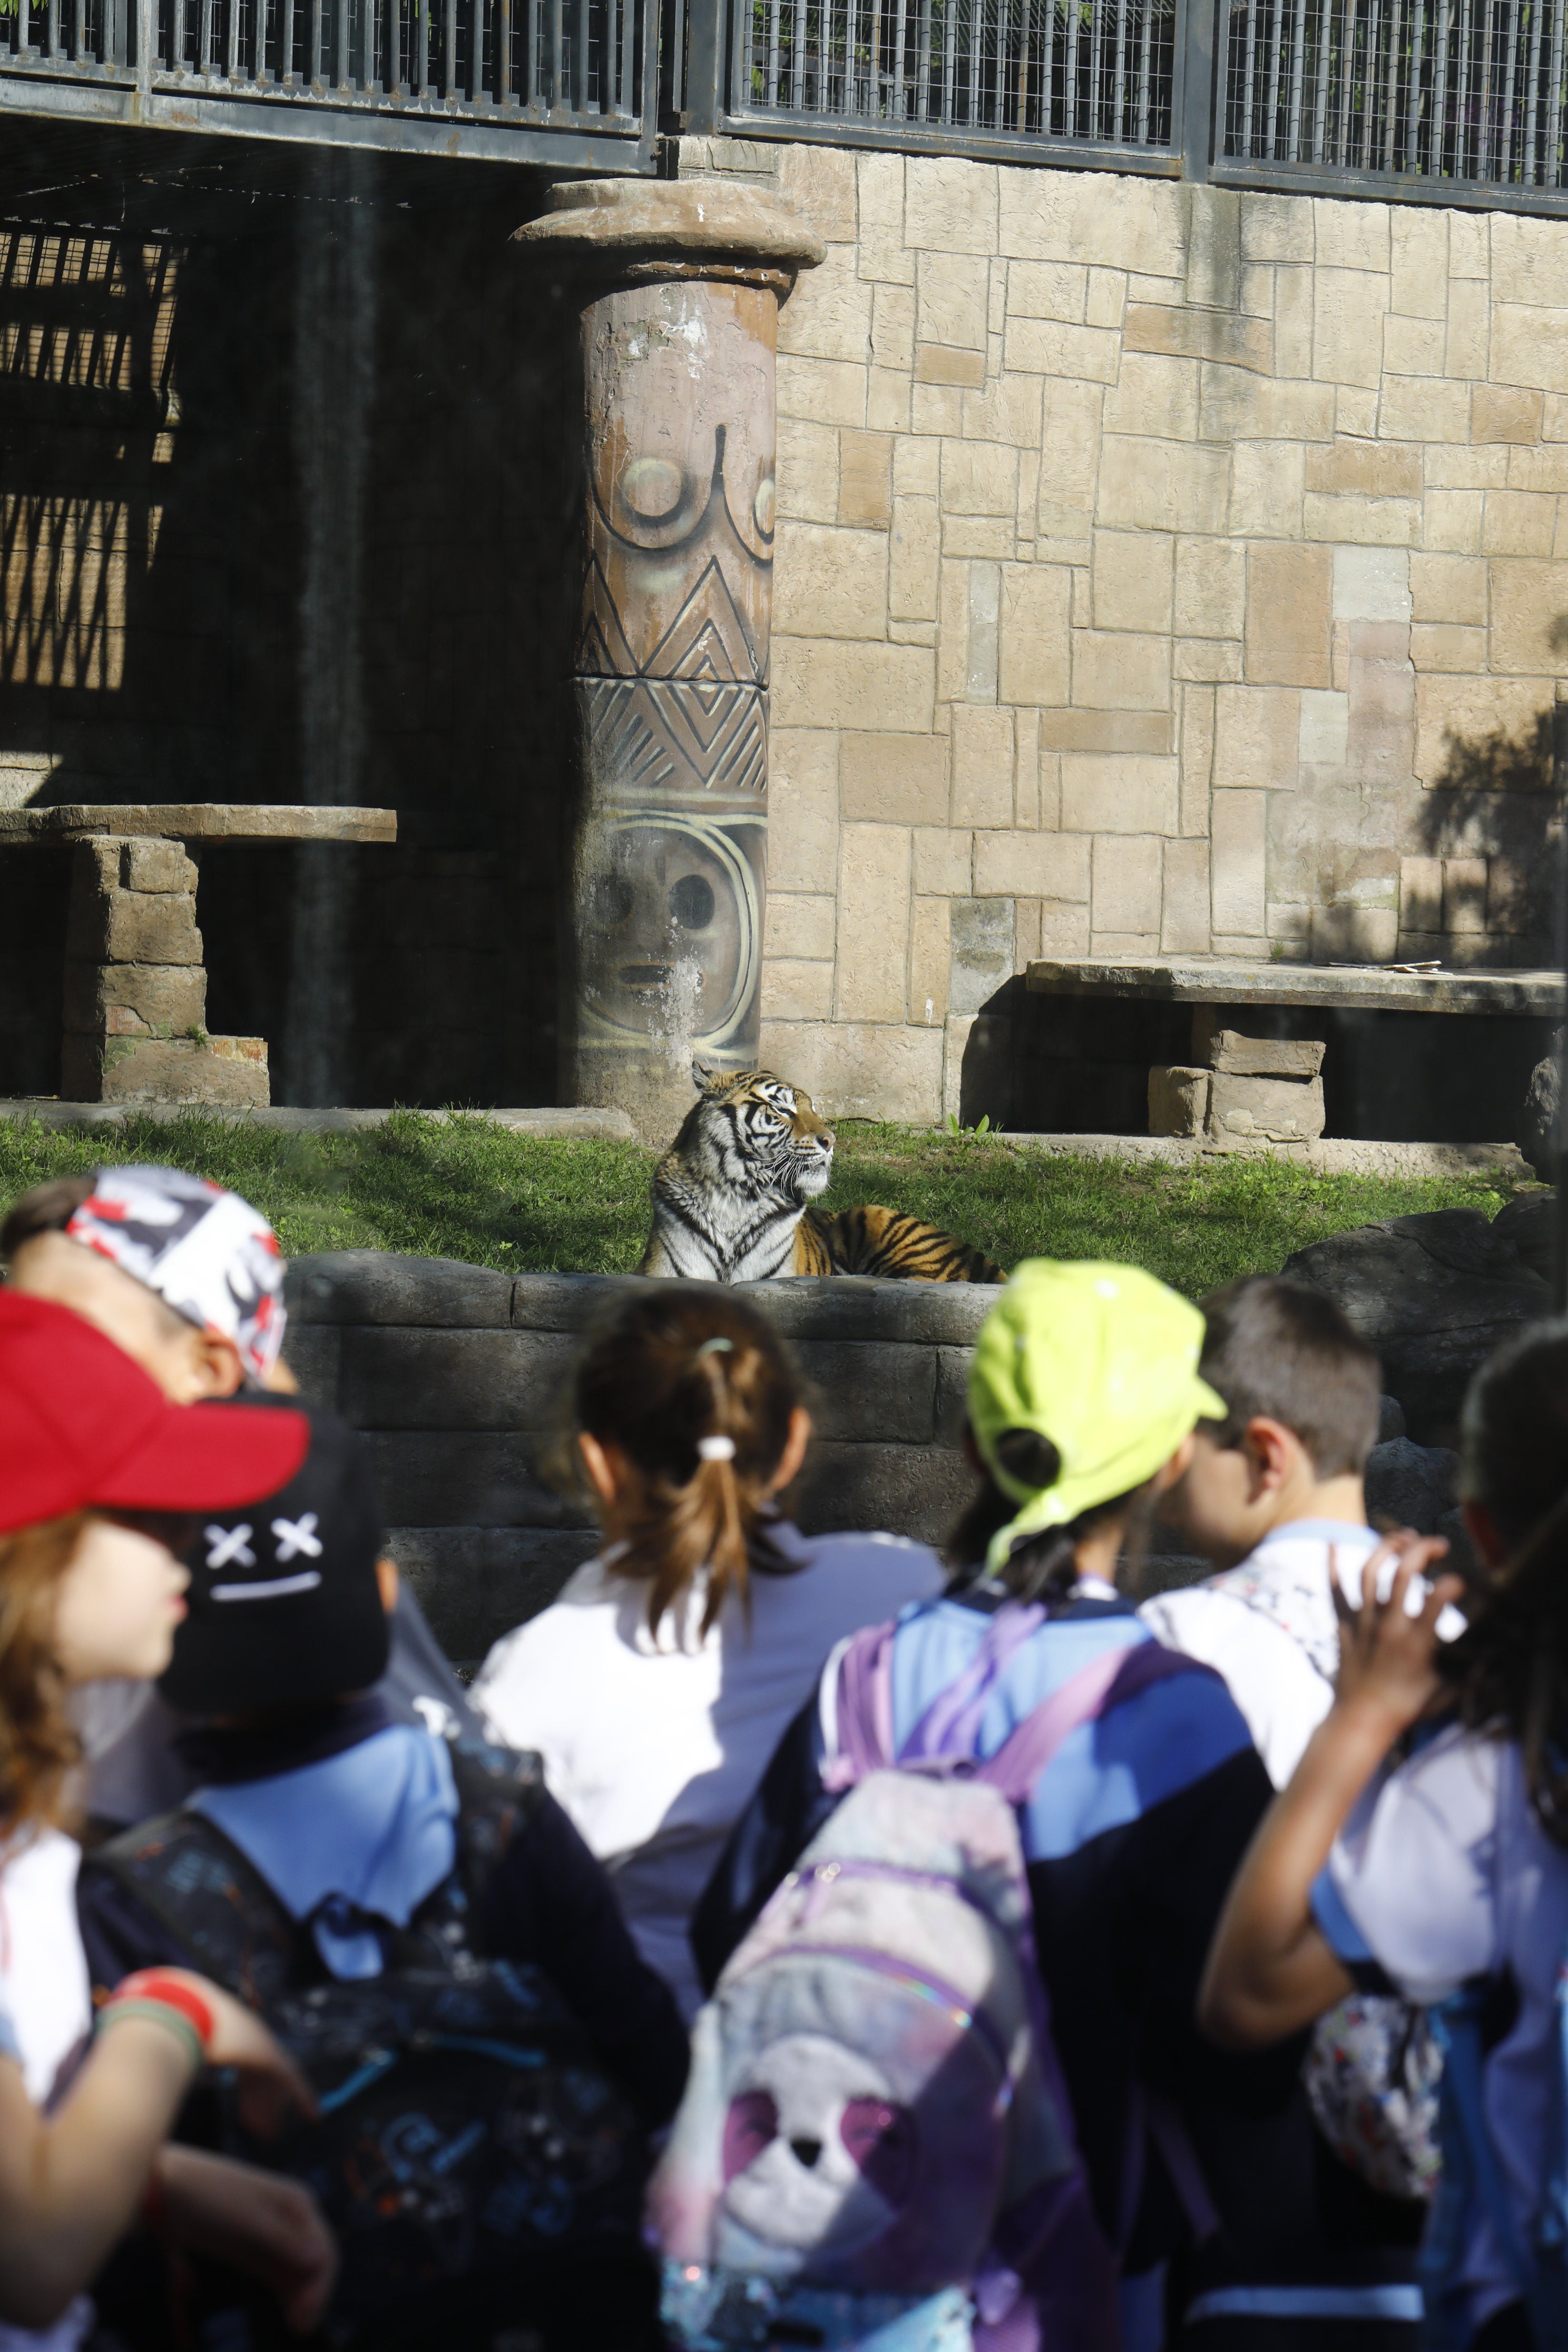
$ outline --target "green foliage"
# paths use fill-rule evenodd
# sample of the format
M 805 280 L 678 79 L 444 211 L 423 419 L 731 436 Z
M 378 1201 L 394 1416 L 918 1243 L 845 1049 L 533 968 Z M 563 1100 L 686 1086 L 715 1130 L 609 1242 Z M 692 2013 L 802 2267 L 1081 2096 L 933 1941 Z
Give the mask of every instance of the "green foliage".
M 359 1246 L 451 1257 L 510 1271 L 630 1271 L 646 1242 L 653 1153 L 633 1144 L 519 1137 L 481 1118 L 400 1112 L 377 1130 L 294 1137 L 191 1114 L 171 1124 L 133 1119 L 121 1130 L 47 1130 L 37 1123 L 0 1123 L 0 1203 L 46 1179 L 119 1160 L 174 1163 L 238 1189 L 274 1222 L 288 1254 Z M 1394 1214 L 1461 1204 L 1494 1213 L 1507 1194 L 1506 1181 L 1319 1178 L 1287 1161 L 1222 1157 L 1191 1169 L 1045 1154 L 984 1129 L 942 1133 L 839 1121 L 834 1183 L 823 1204 L 833 1209 L 868 1201 L 909 1211 L 945 1227 L 1010 1265 L 1025 1255 L 1100 1256 L 1142 1264 L 1194 1297 L 1237 1273 L 1277 1269 L 1289 1252 L 1322 1235 Z

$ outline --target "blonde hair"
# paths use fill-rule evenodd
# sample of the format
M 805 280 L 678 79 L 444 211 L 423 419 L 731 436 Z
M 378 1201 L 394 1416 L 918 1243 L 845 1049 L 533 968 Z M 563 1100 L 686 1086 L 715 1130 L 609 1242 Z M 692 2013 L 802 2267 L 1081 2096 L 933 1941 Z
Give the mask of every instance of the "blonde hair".
M 68 1779 L 81 1752 L 67 1712 L 67 1685 L 54 1642 L 59 1585 L 76 1552 L 88 1516 L 79 1513 L 0 1535 L 0 1832 L 33 1825 L 58 1825 L 68 1815 Z
M 800 1381 L 777 1334 L 759 1314 L 716 1285 L 681 1286 L 658 1280 L 629 1300 L 590 1343 L 576 1370 L 574 1397 L 575 1427 L 620 1450 L 639 1473 L 637 1491 L 626 1498 L 625 1544 L 615 1561 L 616 1574 L 648 1583 L 647 1622 L 653 1632 L 705 1567 L 709 1573 L 700 1629 L 706 1634 L 732 1592 L 748 1603 L 750 1562 L 771 1552 L 763 1515 L 801 1396 Z

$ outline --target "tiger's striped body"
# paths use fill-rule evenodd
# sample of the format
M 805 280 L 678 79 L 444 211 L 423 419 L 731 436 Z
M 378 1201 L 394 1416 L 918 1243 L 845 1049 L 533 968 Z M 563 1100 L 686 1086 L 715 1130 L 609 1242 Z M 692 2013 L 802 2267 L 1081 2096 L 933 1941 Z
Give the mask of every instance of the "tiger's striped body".
M 804 1092 L 765 1071 L 715 1075 L 698 1066 L 693 1072 L 700 1094 L 654 1173 L 652 1232 L 639 1270 L 644 1276 L 732 1283 L 798 1276 L 864 1275 L 910 1280 L 1002 1282 L 1003 1270 L 978 1250 L 906 1213 L 869 1205 L 831 1213 L 809 1205 L 829 1184 L 835 1139 Z

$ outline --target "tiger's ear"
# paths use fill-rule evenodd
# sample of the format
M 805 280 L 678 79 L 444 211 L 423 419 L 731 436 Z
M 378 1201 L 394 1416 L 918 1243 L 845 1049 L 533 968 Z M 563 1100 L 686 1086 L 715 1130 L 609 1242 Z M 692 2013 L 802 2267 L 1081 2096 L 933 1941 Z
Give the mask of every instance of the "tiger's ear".
M 706 1094 L 715 1091 L 723 1082 L 725 1074 L 716 1068 L 699 1060 L 694 1060 L 691 1066 L 692 1080 L 700 1094 Z

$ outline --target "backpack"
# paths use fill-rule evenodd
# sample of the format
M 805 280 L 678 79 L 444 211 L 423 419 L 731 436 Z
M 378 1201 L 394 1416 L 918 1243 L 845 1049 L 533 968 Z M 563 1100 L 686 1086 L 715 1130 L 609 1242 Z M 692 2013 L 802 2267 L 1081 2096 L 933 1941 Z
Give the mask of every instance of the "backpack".
M 448 1734 L 459 1801 L 458 1867 L 401 1931 L 384 1930 L 388 1962 L 379 1977 L 344 1984 L 326 1977 L 310 1941 L 241 1851 L 203 1814 L 184 1810 L 157 1818 L 95 1850 L 82 1867 L 107 1873 L 177 1939 L 192 1964 L 257 2010 L 296 2059 L 318 2093 L 321 2116 L 272 2147 L 249 2146 L 233 2126 L 228 2151 L 286 2171 L 313 2189 L 339 2239 L 342 2263 L 325 2336 L 337 2347 L 488 2343 L 496 2324 L 537 2324 L 536 2310 L 583 2310 L 603 2289 L 644 2269 L 637 2231 L 645 2168 L 641 2130 L 579 2027 L 539 1969 L 480 1955 L 473 1925 L 489 1876 L 543 1787 L 541 1764 Z M 599 2338 L 608 2347 L 646 2340 L 631 2326 Z
M 1319 2132 L 1336 2158 L 1378 2194 L 1415 2201 L 1431 2200 L 1439 2171 L 1438 2091 L 1443 2062 L 1441 2044 L 1424 2011 L 1395 1994 L 1352 1993 L 1316 2021 L 1302 2063 L 1301 2083 Z M 1337 1631 L 1331 1657 L 1315 1623 L 1256 1571 L 1243 1566 L 1214 1580 L 1212 1587 L 1264 1617 L 1292 1640 L 1331 1689 L 1338 1668 Z
M 828 1665 L 840 1752 L 824 1767 L 824 1782 L 848 1791 L 730 1958 L 695 2027 L 689 2089 L 650 2189 L 650 2221 L 666 2260 L 665 2318 L 676 2341 L 698 2352 L 784 2341 L 879 2352 L 969 2352 L 1012 2338 L 1026 2298 L 1045 2352 L 1088 2352 L 1116 2342 L 1114 2265 L 1090 2208 L 1034 1949 L 1031 1903 L 1016 1813 L 1068 1734 L 1167 1674 L 1208 1671 L 1150 1641 L 1101 1654 L 1026 1718 L 988 1761 L 973 1757 L 980 1720 L 1005 1663 L 1046 1619 L 1043 1607 L 1012 1606 L 994 1615 L 974 1662 L 931 1705 L 900 1753 L 893 1753 L 890 1669 L 895 1622 L 855 1636 Z
M 1522 2243 L 1484 2113 L 1485 2013 L 1489 1990 L 1484 1983 L 1467 1985 L 1428 2012 L 1442 2057 L 1438 2127 L 1441 2168 L 1420 2253 L 1419 2273 L 1425 2307 L 1424 2352 L 1464 2352 L 1473 2335 L 1468 2301 L 1460 2284 L 1471 2211 L 1479 2205 L 1526 2306 L 1533 2352 L 1568 2352 L 1568 1961 L 1559 1963 L 1554 2000 L 1547 2154 L 1533 2243 Z

